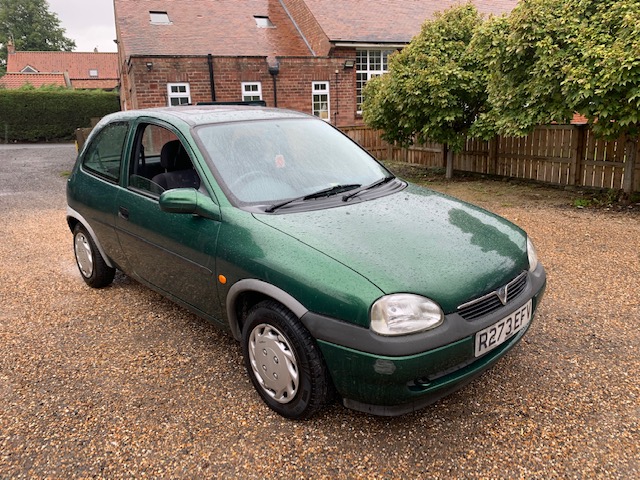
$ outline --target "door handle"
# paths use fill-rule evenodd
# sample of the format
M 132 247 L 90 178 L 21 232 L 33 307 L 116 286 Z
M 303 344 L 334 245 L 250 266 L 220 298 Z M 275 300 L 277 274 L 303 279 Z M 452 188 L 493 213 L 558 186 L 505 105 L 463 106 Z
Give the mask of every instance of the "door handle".
M 118 215 L 119 217 L 125 220 L 128 220 L 129 218 L 129 212 L 127 208 L 121 206 L 120 208 L 119 206 Z

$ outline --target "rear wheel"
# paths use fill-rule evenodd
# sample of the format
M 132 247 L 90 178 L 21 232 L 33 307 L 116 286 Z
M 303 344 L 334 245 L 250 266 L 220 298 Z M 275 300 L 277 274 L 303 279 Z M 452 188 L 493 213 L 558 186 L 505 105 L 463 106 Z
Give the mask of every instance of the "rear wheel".
M 265 301 L 255 306 L 250 312 L 244 325 L 242 339 L 244 359 L 247 370 L 254 386 L 266 404 L 282 416 L 293 419 L 304 419 L 312 415 L 326 404 L 330 397 L 331 383 L 319 349 L 311 335 L 291 312 L 280 304 L 273 301 Z
M 81 224 L 77 224 L 73 231 L 74 245 L 74 251 L 77 265 L 81 275 L 85 282 L 90 286 L 94 288 L 102 288 L 112 283 L 115 275 L 115 269 L 108 266 L 96 246 L 93 240 L 86 230 Z

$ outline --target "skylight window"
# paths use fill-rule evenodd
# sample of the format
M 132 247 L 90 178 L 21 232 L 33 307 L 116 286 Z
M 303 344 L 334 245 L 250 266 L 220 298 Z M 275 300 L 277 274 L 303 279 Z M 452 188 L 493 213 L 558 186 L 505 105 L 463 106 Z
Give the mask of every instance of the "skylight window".
M 254 16 L 255 21 L 258 28 L 275 28 L 275 26 L 270 20 L 267 16 Z
M 89 76 L 92 77 L 98 77 L 98 70 L 96 69 L 90 69 L 89 72 Z
M 169 18 L 168 13 L 165 11 L 151 11 L 149 12 L 150 16 L 150 22 L 153 24 L 167 25 L 172 23 Z

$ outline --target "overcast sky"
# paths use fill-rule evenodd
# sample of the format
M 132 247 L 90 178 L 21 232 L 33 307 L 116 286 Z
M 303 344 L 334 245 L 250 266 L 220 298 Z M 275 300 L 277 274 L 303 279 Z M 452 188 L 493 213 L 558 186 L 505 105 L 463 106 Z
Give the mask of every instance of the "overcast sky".
M 49 11 L 56 14 L 59 18 L 61 27 L 66 30 L 65 35 L 76 42 L 76 52 L 91 52 L 97 47 L 99 52 L 117 52 L 117 47 L 113 40 L 116 38 L 114 19 L 113 0 L 47 0 L 49 5 Z

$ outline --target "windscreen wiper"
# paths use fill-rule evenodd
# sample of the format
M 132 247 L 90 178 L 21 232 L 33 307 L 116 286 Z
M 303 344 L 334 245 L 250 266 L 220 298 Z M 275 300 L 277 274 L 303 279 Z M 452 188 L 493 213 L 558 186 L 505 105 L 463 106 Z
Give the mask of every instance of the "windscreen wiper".
M 355 191 L 342 196 L 342 201 L 345 202 L 354 197 L 365 191 L 372 189 L 389 182 L 395 178 L 395 176 L 390 176 L 384 177 L 370 184 L 363 187 L 359 188 Z
M 361 187 L 361 184 L 342 184 L 338 185 L 334 185 L 330 187 L 322 189 L 316 192 L 291 199 L 274 204 L 265 209 L 265 212 L 270 213 L 285 206 L 295 202 L 327 197 L 351 190 Z

